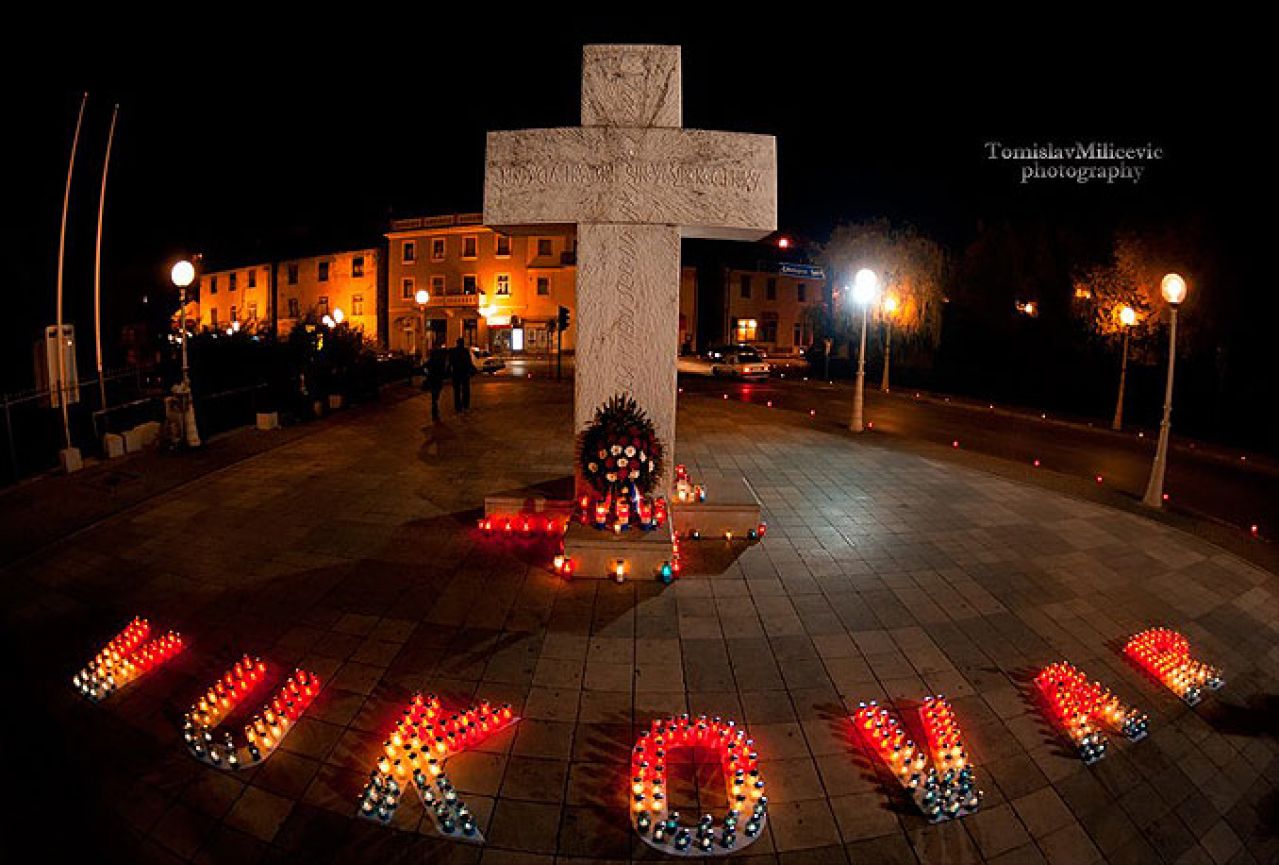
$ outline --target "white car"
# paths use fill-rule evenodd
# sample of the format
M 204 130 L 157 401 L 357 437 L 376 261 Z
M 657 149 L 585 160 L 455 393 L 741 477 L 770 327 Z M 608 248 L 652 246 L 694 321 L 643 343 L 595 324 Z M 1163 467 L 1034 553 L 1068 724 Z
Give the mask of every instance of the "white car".
M 471 346 L 472 359 L 476 370 L 482 373 L 489 374 L 495 374 L 499 371 L 505 368 L 505 363 L 501 358 L 493 356 L 492 353 L 487 350 Z
M 715 376 L 727 376 L 745 378 L 767 378 L 770 373 L 770 366 L 759 352 L 752 349 L 732 348 L 722 352 L 712 352 L 719 356 L 711 358 L 711 374 Z

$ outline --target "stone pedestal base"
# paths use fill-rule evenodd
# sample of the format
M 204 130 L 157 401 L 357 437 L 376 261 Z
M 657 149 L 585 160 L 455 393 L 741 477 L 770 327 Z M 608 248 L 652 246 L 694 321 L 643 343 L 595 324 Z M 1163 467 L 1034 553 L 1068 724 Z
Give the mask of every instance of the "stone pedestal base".
M 614 578 L 619 560 L 622 564 L 623 574 L 626 579 L 652 580 L 657 578 L 662 565 L 672 561 L 674 546 L 669 522 L 660 528 L 645 532 L 633 527 L 618 534 L 571 522 L 564 538 L 565 555 L 573 561 L 573 578 Z
M 60 466 L 64 472 L 69 473 L 80 471 L 83 467 L 81 452 L 78 448 L 70 447 L 59 451 Z
M 761 505 L 758 498 L 744 477 L 737 475 L 710 475 L 695 476 L 694 481 L 705 484 L 708 496 L 704 502 L 682 503 L 671 496 L 671 522 L 681 538 L 689 537 L 691 532 L 696 531 L 704 538 L 723 537 L 730 533 L 734 539 L 747 539 L 750 532 L 758 528 L 761 517 Z
M 103 437 L 103 448 L 105 455 L 109 458 L 115 458 L 122 457 L 125 453 L 125 442 L 124 437 L 118 434 L 107 433 Z
M 539 495 L 491 495 L 484 498 L 485 516 L 496 520 L 508 518 L 515 519 L 526 516 L 541 524 L 537 528 L 543 528 L 546 520 L 555 520 L 561 525 L 572 516 L 573 503 L 566 499 L 554 499 Z

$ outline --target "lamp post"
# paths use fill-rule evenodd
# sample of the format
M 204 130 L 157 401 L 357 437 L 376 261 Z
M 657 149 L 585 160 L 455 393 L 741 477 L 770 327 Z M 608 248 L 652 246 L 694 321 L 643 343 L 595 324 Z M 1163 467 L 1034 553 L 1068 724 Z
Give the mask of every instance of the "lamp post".
M 179 291 L 180 319 L 181 367 L 182 378 L 180 383 L 172 388 L 177 401 L 177 407 L 183 432 L 183 440 L 187 446 L 198 447 L 201 443 L 196 425 L 189 375 L 186 309 L 187 289 L 195 279 L 195 269 L 190 261 L 182 260 L 174 265 L 171 271 L 171 280 Z
M 427 327 L 426 314 L 426 307 L 430 298 L 429 292 L 425 289 L 418 289 L 415 293 L 414 299 L 419 308 L 420 317 L 421 339 L 419 347 L 419 360 L 423 359 L 425 355 L 425 348 Z
M 1149 481 L 1142 503 L 1151 507 L 1163 507 L 1163 482 L 1166 468 L 1175 363 L 1175 350 L 1178 308 L 1188 292 L 1184 278 L 1175 273 L 1166 274 L 1161 283 L 1161 293 L 1170 306 L 1170 327 L 1169 352 L 1164 405 L 1157 448 Z
M 890 389 L 890 364 L 892 319 L 900 304 L 896 297 L 890 295 L 885 297 L 882 307 L 884 316 L 885 328 L 884 359 L 881 388 L 882 393 L 888 393 Z
M 1112 430 L 1121 430 L 1126 378 L 1126 369 L 1130 329 L 1136 323 L 1136 314 L 1132 307 L 1125 305 L 1119 312 L 1119 317 L 1123 332 L 1121 356 L 1121 372 L 1115 413 L 1112 422 Z
M 854 399 L 849 430 L 859 433 L 864 430 L 863 417 L 866 341 L 868 309 L 878 291 L 879 279 L 876 273 L 869 269 L 863 268 L 855 275 L 851 295 L 853 302 L 862 308 L 862 321 L 857 369 L 854 388 Z

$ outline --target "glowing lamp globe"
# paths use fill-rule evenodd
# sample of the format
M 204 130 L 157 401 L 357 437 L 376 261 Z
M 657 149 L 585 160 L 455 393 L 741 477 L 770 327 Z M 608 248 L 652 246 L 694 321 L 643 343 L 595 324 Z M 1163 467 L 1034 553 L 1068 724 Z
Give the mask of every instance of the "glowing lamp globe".
M 171 272 L 171 279 L 174 285 L 180 288 L 185 288 L 193 283 L 195 276 L 195 270 L 190 261 L 182 260 L 173 265 Z
M 900 304 L 895 296 L 889 296 L 884 299 L 883 306 L 884 312 L 890 315 L 896 312 Z
M 419 305 L 425 305 L 428 303 L 430 296 L 428 291 L 424 289 L 418 289 L 415 294 L 415 302 Z
M 335 308 L 332 314 L 333 321 L 338 324 L 342 323 L 345 317 L 344 311 L 340 308 Z
M 877 274 L 872 270 L 865 268 L 858 271 L 854 278 L 852 290 L 853 301 L 861 305 L 866 305 L 873 300 L 878 290 L 879 280 Z
M 1136 320 L 1136 314 L 1132 307 L 1128 306 L 1124 306 L 1119 313 L 1120 322 L 1125 326 L 1132 326 Z
M 325 314 L 322 319 L 322 323 L 326 326 L 332 328 L 334 325 L 334 321 L 331 315 Z
M 1179 275 L 1175 273 L 1169 273 L 1162 278 L 1161 285 L 1161 293 L 1165 300 L 1174 305 L 1178 305 L 1184 300 L 1187 290 L 1185 280 Z

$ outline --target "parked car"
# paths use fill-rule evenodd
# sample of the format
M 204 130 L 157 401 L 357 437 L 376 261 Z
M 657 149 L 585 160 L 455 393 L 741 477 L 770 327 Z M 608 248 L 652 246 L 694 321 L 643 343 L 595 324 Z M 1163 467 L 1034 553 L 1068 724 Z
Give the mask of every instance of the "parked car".
M 476 368 L 479 372 L 487 374 L 495 374 L 505 368 L 505 362 L 499 357 L 494 356 L 490 351 L 472 346 L 471 349 L 472 357 Z
M 711 374 L 715 376 L 727 376 L 745 378 L 767 378 L 770 373 L 770 366 L 759 351 L 750 347 L 731 346 L 721 349 L 709 350 Z

